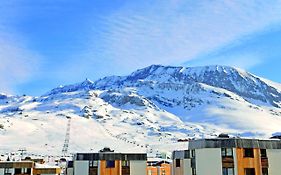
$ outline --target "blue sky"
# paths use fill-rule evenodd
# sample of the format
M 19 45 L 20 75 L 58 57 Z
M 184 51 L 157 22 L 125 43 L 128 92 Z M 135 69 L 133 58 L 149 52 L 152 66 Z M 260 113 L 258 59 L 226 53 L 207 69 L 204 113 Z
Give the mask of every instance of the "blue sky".
M 1 0 L 0 8 L 0 92 L 20 94 L 40 95 L 61 84 L 68 84 L 82 81 L 86 78 L 94 80 L 104 76 L 113 75 L 125 75 L 137 69 L 153 64 L 195 66 L 221 64 L 239 67 L 258 75 L 281 83 L 280 69 L 281 61 L 281 1 L 247 0 L 226 1 L 208 0 L 197 1 L 189 0 L 90 0 L 11 0 L 7 1 Z

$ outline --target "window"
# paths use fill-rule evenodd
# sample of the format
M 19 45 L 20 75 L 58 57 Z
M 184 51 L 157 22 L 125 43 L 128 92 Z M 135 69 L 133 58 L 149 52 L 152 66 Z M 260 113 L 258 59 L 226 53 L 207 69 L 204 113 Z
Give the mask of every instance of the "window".
M 245 170 L 245 175 L 255 175 L 255 169 L 253 168 L 247 168 L 243 169 Z
M 244 157 L 253 158 L 254 158 L 254 150 L 250 148 L 245 148 L 244 151 Z
M 195 150 L 191 150 L 191 156 L 192 158 L 195 157 Z
M 166 169 L 162 169 L 162 171 L 161 175 L 166 175 L 165 170 Z
M 113 160 L 110 160 L 106 161 L 106 168 L 115 168 L 115 161 Z
M 262 168 L 262 175 L 268 175 L 268 168 Z
M 221 148 L 221 151 L 222 157 L 233 157 L 233 152 L 232 148 Z
M 194 168 L 192 168 L 192 175 L 196 175 L 196 169 Z
M 12 170 L 8 168 L 4 168 L 4 175 L 12 175 L 12 173 L 10 173 L 10 170 Z
M 31 168 L 23 168 L 18 171 L 22 172 L 18 174 L 31 174 Z
M 266 149 L 260 149 L 261 156 L 262 158 L 266 158 L 267 156 L 267 154 Z
M 180 167 L 180 159 L 176 159 L 176 167 Z
M 223 175 L 234 175 L 234 168 L 223 168 Z
M 21 173 L 21 168 L 15 168 L 15 174 L 21 174 L 22 172 Z
M 129 161 L 125 160 L 123 161 L 122 162 L 122 166 L 125 167 L 129 167 L 130 163 Z
M 92 167 L 98 167 L 98 161 L 96 160 L 94 161 L 90 161 L 89 166 Z
M 83 160 L 84 158 L 83 154 L 78 154 L 77 156 L 77 160 Z

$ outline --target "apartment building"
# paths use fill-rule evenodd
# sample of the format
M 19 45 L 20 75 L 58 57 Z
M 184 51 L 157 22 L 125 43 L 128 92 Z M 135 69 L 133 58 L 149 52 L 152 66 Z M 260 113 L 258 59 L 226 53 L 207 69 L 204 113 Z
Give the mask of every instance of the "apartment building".
M 264 140 L 252 139 L 230 138 L 216 138 L 214 139 L 202 139 L 189 141 L 189 145 L 187 150 L 175 151 L 173 153 L 173 163 L 172 167 L 174 175 L 281 175 L 281 140 Z
M 163 159 L 164 160 L 157 158 L 148 158 L 147 165 L 147 171 L 146 175 L 172 175 L 171 168 L 171 162 L 167 160 Z
M 146 169 L 147 153 L 116 153 L 108 149 L 104 149 L 97 153 L 77 153 L 74 157 L 73 161 L 68 162 L 66 173 L 68 175 L 146 175 Z
M 28 175 L 32 175 L 32 171 L 34 167 L 34 162 L 30 161 L 22 161 L 18 162 L 12 161 L 2 161 L 4 162 L 0 162 L 0 175 L 14 175 L 21 174 Z
M 61 173 L 61 169 L 58 167 L 51 167 L 46 165 L 38 164 L 37 164 L 32 161 L 0 161 L 0 175 L 58 175 Z

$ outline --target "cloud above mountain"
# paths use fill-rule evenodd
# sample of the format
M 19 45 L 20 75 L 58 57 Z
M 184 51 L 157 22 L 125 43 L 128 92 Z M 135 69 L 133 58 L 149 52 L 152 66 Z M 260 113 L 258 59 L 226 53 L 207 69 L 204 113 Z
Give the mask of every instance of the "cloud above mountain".
M 93 41 L 90 54 L 94 54 L 93 58 L 103 58 L 112 63 L 110 65 L 114 66 L 124 64 L 128 67 L 142 67 L 148 65 L 157 63 L 168 64 L 178 64 L 190 60 L 195 59 L 200 55 L 230 44 L 248 35 L 262 30 L 281 21 L 281 1 L 272 1 L 269 3 L 261 0 L 257 1 L 250 0 L 248 1 L 185 1 L 181 0 L 173 1 L 165 1 L 155 0 L 157 1 L 135 2 L 129 2 L 114 13 L 108 16 L 104 16 L 100 17 L 101 23 L 103 27 L 99 34 L 102 39 Z

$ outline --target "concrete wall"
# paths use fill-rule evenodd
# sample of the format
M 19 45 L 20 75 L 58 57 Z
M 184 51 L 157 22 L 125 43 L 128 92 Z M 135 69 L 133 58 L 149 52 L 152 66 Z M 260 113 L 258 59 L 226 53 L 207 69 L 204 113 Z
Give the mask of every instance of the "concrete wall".
M 67 168 L 67 174 L 65 175 L 74 175 L 73 172 L 74 174 L 73 169 L 74 168 Z
M 146 175 L 146 161 L 141 161 L 143 160 L 138 161 L 134 160 L 136 161 L 130 161 L 130 175 Z
M 221 149 L 219 148 L 207 148 L 203 149 L 197 149 L 195 150 L 196 162 L 196 174 L 199 175 L 222 175 L 222 166 Z
M 231 149 L 233 150 L 233 154 L 234 166 L 234 175 L 238 175 L 238 167 L 237 164 L 238 166 L 237 153 L 236 149 Z
M 191 159 L 184 159 L 183 162 L 183 175 L 192 175 L 191 163 Z
M 273 149 L 267 149 L 267 155 L 269 164 L 269 168 L 268 170 L 269 175 L 280 175 L 281 161 L 281 150 Z
M 74 175 L 88 175 L 89 173 L 89 161 L 74 161 Z
M 176 159 L 174 159 L 173 162 L 172 167 L 173 171 L 173 175 L 183 175 L 183 166 L 184 168 L 183 163 L 183 159 L 180 160 L 180 167 L 176 167 Z
M 175 175 L 192 175 L 191 166 L 191 159 L 181 159 L 180 162 L 180 167 L 176 167 L 176 161 L 174 158 L 172 166 L 172 174 Z

